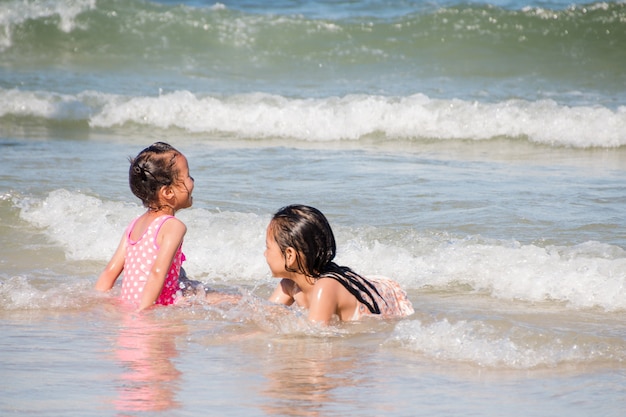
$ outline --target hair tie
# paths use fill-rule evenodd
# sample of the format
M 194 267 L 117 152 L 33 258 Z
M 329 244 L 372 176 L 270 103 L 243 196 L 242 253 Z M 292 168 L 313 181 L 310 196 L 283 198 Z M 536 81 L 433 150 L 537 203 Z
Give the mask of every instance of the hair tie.
M 147 181 L 146 169 L 142 166 L 138 165 L 137 164 L 134 168 L 135 173 L 140 175 L 141 180 L 143 181 Z

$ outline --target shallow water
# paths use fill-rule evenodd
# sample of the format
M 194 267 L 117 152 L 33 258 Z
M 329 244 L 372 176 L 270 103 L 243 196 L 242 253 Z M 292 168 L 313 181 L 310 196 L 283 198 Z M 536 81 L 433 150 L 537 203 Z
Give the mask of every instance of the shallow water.
M 49 416 L 158 415 L 450 416 L 458 414 L 488 416 L 621 416 L 626 406 L 626 232 L 623 208 L 626 201 L 626 125 L 623 41 L 626 37 L 624 3 L 512 2 L 469 3 L 365 2 L 166 2 L 87 0 L 68 2 L 6 1 L 0 5 L 0 321 L 5 336 L 0 340 L 0 414 Z M 135 315 L 116 303 L 117 288 L 109 295 L 95 294 L 93 285 L 116 246 L 126 225 L 143 211 L 127 186 L 128 158 L 157 139 L 170 142 L 187 156 L 196 182 L 193 207 L 176 214 L 188 227 L 184 245 L 186 272 L 221 296 L 239 294 L 242 300 L 214 304 L 197 297 L 180 306 Z M 265 300 L 275 284 L 263 257 L 266 224 L 275 210 L 292 202 L 314 205 L 327 215 L 338 239 L 338 262 L 365 274 L 393 276 L 407 291 L 417 313 L 400 321 L 368 320 L 319 328 L 308 323 L 302 310 L 269 305 Z
M 125 311 L 91 290 L 98 273 L 111 254 L 126 223 L 142 210 L 136 203 L 128 203 L 123 176 L 112 173 L 117 165 L 122 172 L 135 143 L 52 139 L 13 146 L 15 170 L 5 171 L 5 181 L 15 186 L 3 196 L 1 317 L 5 331 L 0 366 L 12 379 L 2 406 L 5 415 L 38 414 L 116 415 L 120 414 L 217 415 L 445 415 L 462 412 L 484 415 L 620 414 L 624 404 L 625 355 L 624 282 L 623 219 L 617 217 L 621 152 L 561 150 L 533 151 L 527 157 L 485 153 L 461 143 L 454 151 L 391 149 L 373 144 L 361 149 L 338 145 L 332 152 L 316 147 L 287 147 L 282 143 L 247 146 L 182 142 L 196 180 L 195 206 L 178 214 L 190 228 L 184 244 L 187 273 L 218 291 L 245 294 L 243 302 L 215 306 L 197 298 L 191 305 L 158 309 L 140 317 Z M 402 282 L 416 308 L 416 315 L 400 321 L 337 324 L 326 330 L 311 327 L 297 310 L 270 307 L 264 301 L 273 285 L 262 256 L 265 227 L 277 201 L 318 202 L 329 215 L 339 239 L 339 261 L 367 274 L 387 273 Z M 28 183 L 18 173 L 18 159 L 34 177 L 48 178 Z M 36 163 L 38 149 L 57 155 Z M 506 190 L 514 188 L 525 203 L 519 204 Z M 589 175 L 571 178 L 582 170 Z M 378 187 L 366 186 L 369 177 Z
M 111 308 L 99 306 L 60 314 L 24 313 L 3 319 L 5 332 L 1 355 L 4 370 L 13 377 L 3 383 L 3 411 L 5 415 L 138 415 L 276 415 L 335 416 L 357 413 L 361 415 L 445 415 L 463 413 L 482 415 L 597 415 L 620 416 L 624 395 L 624 367 L 603 361 L 517 370 L 480 366 L 470 362 L 429 357 L 403 348 L 388 337 L 394 333 L 394 324 L 353 325 L 335 335 L 305 334 L 275 334 L 252 323 L 226 323 L 205 308 L 188 308 L 183 311 L 155 312 L 142 316 L 123 315 Z
M 38 180 L 6 194 L 3 203 L 4 228 L 3 321 L 8 326 L 2 367 L 18 381 L 5 409 L 55 415 L 77 409 L 100 415 L 127 409 L 163 407 L 165 413 L 200 414 L 207 408 L 231 415 L 293 415 L 300 406 L 304 415 L 381 414 L 401 415 L 416 406 L 430 416 L 470 409 L 477 414 L 518 413 L 520 404 L 534 403 L 523 408 L 525 415 L 543 415 L 546 409 L 578 415 L 600 412 L 616 415 L 622 410 L 625 343 L 623 234 L 612 232 L 621 219 L 598 214 L 617 212 L 620 171 L 617 157 L 591 151 L 550 150 L 560 162 L 533 153 L 525 159 L 462 152 L 464 145 L 446 157 L 442 152 L 340 147 L 332 151 L 268 144 L 252 147 L 185 144 L 198 184 L 211 184 L 210 192 L 197 192 L 194 208 L 179 213 L 190 228 L 185 244 L 189 274 L 223 291 L 241 288 L 252 295 L 250 303 L 221 311 L 205 305 L 152 313 L 166 329 L 156 357 L 133 364 L 118 360 L 116 341 L 127 326 L 124 315 L 93 295 L 91 286 L 128 220 L 142 211 L 135 203 L 125 203 L 123 179 L 108 181 L 112 167 L 94 170 L 86 149 L 96 147 L 99 160 L 122 166 L 133 145 L 54 140 L 30 143 L 17 159 Z M 262 301 L 272 285 L 262 258 L 263 232 L 275 201 L 321 201 L 334 222 L 340 245 L 339 260 L 368 273 L 388 273 L 406 287 L 418 313 L 400 323 L 348 325 L 333 328 L 329 336 L 312 329 L 292 312 L 277 317 L 267 312 Z M 520 207 L 505 189 L 520 189 L 528 206 Z M 531 172 L 551 175 L 533 185 L 525 182 Z M 36 151 L 57 150 L 58 156 L 41 161 Z M 7 183 L 18 184 L 17 168 L 6 173 Z M 91 176 L 89 187 L 64 188 Z M 146 375 L 134 375 L 132 369 L 155 365 Z M 366 188 L 366 180 L 373 175 L 381 188 Z M 345 192 L 346 180 L 362 193 Z M 280 389 L 293 376 L 303 380 Z M 571 180 L 581 170 L 594 174 Z M 537 392 L 536 383 L 548 387 L 543 395 Z M 373 399 L 380 407 L 364 404 L 363 398 Z M 529 219 L 518 224 L 510 218 L 522 218 L 526 212 Z M 275 165 L 293 177 L 270 170 Z M 294 187 L 311 180 L 308 190 Z M 309 382 L 312 372 L 322 382 Z M 353 207 L 364 207 L 356 217 Z M 45 397 L 32 393 L 46 389 Z M 310 179 L 317 168 L 322 174 Z

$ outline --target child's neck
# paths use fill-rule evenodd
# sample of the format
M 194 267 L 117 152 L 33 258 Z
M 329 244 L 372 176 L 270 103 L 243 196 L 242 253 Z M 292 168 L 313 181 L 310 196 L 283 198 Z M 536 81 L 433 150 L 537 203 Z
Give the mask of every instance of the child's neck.
M 175 215 L 175 211 L 172 207 L 166 206 L 160 206 L 162 207 L 154 208 L 150 208 L 148 209 L 148 213 L 152 213 L 151 214 L 156 216 L 165 215 L 169 215 L 173 216 Z
M 304 294 L 308 294 L 313 288 L 314 283 L 315 279 L 300 273 L 295 273 L 291 278 Z

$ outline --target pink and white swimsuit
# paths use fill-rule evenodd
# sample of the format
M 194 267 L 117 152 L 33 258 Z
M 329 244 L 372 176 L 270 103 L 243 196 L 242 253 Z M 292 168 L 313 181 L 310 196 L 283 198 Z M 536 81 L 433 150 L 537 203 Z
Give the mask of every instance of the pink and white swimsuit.
M 124 268 L 124 274 L 121 291 L 121 298 L 136 304 L 140 303 L 142 292 L 153 264 L 156 258 L 159 247 L 156 240 L 159 231 L 163 224 L 173 216 L 165 215 L 157 218 L 151 223 L 139 240 L 133 241 L 130 236 L 138 218 L 132 222 L 127 229 L 127 241 Z M 179 289 L 179 277 L 182 263 L 185 259 L 181 244 L 176 253 L 167 273 L 163 287 L 154 304 L 169 305 L 174 303 Z
M 386 318 L 391 318 L 404 317 L 414 314 L 414 309 L 412 304 L 408 298 L 406 292 L 402 289 L 398 283 L 388 278 L 380 276 L 370 276 L 366 279 L 375 286 L 379 296 L 377 302 L 381 311 L 380 316 Z M 351 320 L 358 320 L 365 316 L 369 316 L 373 315 L 363 303 L 357 301 L 357 306 Z

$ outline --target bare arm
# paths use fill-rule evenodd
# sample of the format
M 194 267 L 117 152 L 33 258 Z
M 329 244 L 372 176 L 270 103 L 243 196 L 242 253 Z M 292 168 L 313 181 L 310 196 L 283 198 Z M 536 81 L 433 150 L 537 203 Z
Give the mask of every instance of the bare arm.
M 292 305 L 294 301 L 293 293 L 294 287 L 293 281 L 286 279 L 282 279 L 277 286 L 272 294 L 268 300 L 275 303 L 287 305 Z
M 175 255 L 182 242 L 186 232 L 186 226 L 179 219 L 173 218 L 166 221 L 161 228 L 157 237 L 157 241 L 159 248 L 155 261 L 148 275 L 146 283 L 143 290 L 139 310 L 142 310 L 152 306 L 159 296 L 164 284 L 166 277 Z
M 123 270 L 124 266 L 126 245 L 126 232 L 125 232 L 114 254 L 105 268 L 100 275 L 95 285 L 95 289 L 99 291 L 109 291 L 113 286 Z
M 319 279 L 315 284 L 309 300 L 309 313 L 308 317 L 310 321 L 326 324 L 328 325 L 333 315 L 337 313 L 339 308 L 339 296 L 340 292 L 343 287 L 335 279 Z

